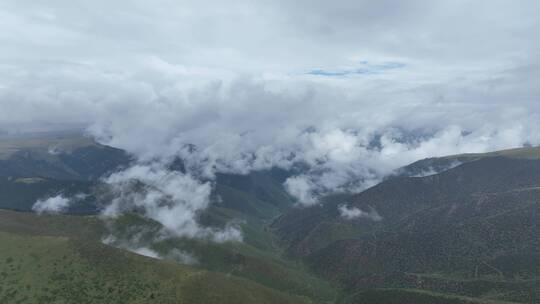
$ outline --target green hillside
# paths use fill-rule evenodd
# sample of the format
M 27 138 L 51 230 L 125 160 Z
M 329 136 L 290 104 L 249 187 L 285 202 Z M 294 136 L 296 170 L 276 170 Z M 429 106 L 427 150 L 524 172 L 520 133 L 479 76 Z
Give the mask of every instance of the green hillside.
M 0 303 L 52 302 L 57 303 L 198 303 L 439 303 L 443 304 L 520 303 L 540 302 L 540 148 L 524 148 L 481 154 L 466 154 L 422 160 L 405 167 L 383 182 L 358 194 L 340 194 L 322 198 L 323 204 L 307 208 L 298 208 L 282 186 L 290 172 L 277 169 L 254 172 L 246 175 L 218 174 L 212 194 L 212 205 L 198 215 L 198 222 L 205 227 L 222 228 L 232 223 L 242 230 L 243 242 L 217 243 L 202 239 L 162 237 L 160 224 L 133 213 L 105 221 L 95 215 L 112 195 L 111 189 L 96 177 L 128 164 L 130 159 L 123 151 L 74 138 L 53 139 L 4 143 L 0 171 L 0 208 L 27 212 L 0 210 L 0 243 L 5 244 L 0 255 L 2 283 Z M 88 194 L 71 207 L 65 215 L 36 214 L 28 212 L 37 199 L 60 194 L 71 196 L 80 193 Z M 340 215 L 339 207 L 344 205 L 365 211 L 374 210 L 382 217 L 377 221 L 367 218 L 346 219 Z M 144 257 L 130 252 L 142 249 L 159 256 L 163 260 Z M 170 169 L 184 171 L 181 160 L 176 160 Z M 50 146 L 63 147 L 59 153 L 50 153 Z M 132 191 L 144 191 L 146 185 L 140 184 Z M 112 237 L 107 246 L 101 243 L 106 237 Z
M 301 264 L 280 258 L 279 247 L 260 249 L 246 242 L 232 242 L 220 244 L 203 240 L 179 238 L 170 238 L 155 243 L 160 224 L 139 217 L 133 214 L 121 217 L 114 221 L 109 221 L 106 226 L 99 218 L 92 216 L 52 215 L 37 215 L 25 212 L 5 211 L 0 211 L 0 231 L 11 234 L 24 235 L 30 237 L 38 236 L 77 240 L 77 244 L 83 247 L 86 243 L 99 244 L 105 236 L 112 234 L 121 241 L 137 239 L 138 243 L 131 241 L 132 245 L 139 245 L 148 247 L 169 260 L 184 263 L 182 260 L 177 260 L 169 253 L 179 250 L 189 253 L 197 262 L 195 266 L 199 269 L 204 269 L 236 277 L 242 277 L 270 288 L 279 290 L 288 294 L 311 299 L 317 302 L 325 302 L 333 300 L 336 296 L 335 286 L 315 277 Z M 273 237 L 267 233 L 263 236 L 270 241 Z
M 127 165 L 131 162 L 131 157 L 122 150 L 100 144 L 90 139 L 77 134 L 38 137 L 10 138 L 0 138 L 0 177 L 10 178 L 31 177 L 45 177 L 60 180 L 95 180 L 108 172 Z
M 334 300 L 338 293 L 336 286 L 315 276 L 299 261 L 283 258 L 277 237 L 267 231 L 264 225 L 254 218 L 252 223 L 248 218 L 241 227 L 245 237 L 243 242 L 234 242 L 218 243 L 199 239 L 177 238 L 169 238 L 159 241 L 159 224 L 131 214 L 120 218 L 116 221 L 108 224 L 105 235 L 110 233 L 120 240 L 120 247 L 123 240 L 136 240 L 136 245 L 148 247 L 165 257 L 176 250 L 188 253 L 197 261 L 196 266 L 205 269 L 245 278 L 288 293 L 307 297 L 318 302 L 326 302 Z M 212 214 L 217 211 L 209 210 Z M 246 215 L 236 215 L 241 216 L 245 219 Z M 264 246 L 260 242 L 267 242 Z M 73 217 L 63 216 L 70 219 Z M 177 261 L 183 263 L 182 259 Z
M 276 220 L 272 226 L 287 244 L 289 255 L 303 259 L 314 271 L 331 280 L 341 282 L 350 293 L 358 289 L 381 288 L 408 288 L 489 300 L 531 303 L 540 301 L 540 217 L 540 159 L 494 156 L 468 162 L 439 174 L 422 177 L 399 177 L 390 179 L 361 193 L 319 206 L 290 212 Z M 373 207 L 382 218 L 380 222 L 366 218 L 346 219 L 339 215 L 338 206 L 346 202 L 348 207 L 366 211 Z
M 172 262 L 162 261 L 141 256 L 90 241 L 84 241 L 63 237 L 39 236 L 31 236 L 0 232 L 0 242 L 2 246 L 0 253 L 0 275 L 2 279 L 0 286 L 0 303 L 173 303 L 309 303 L 306 299 L 290 296 L 255 283 L 238 278 L 188 267 Z
M 519 159 L 540 159 L 540 147 L 525 147 L 519 148 L 509 149 L 491 152 L 485 153 L 473 153 L 461 154 L 444 157 L 442 158 L 451 159 L 458 159 L 462 158 L 475 159 L 479 159 L 489 157 L 503 156 L 505 157 Z
M 524 147 L 520 148 L 510 149 L 484 153 L 469 153 L 445 156 L 446 157 L 428 158 L 419 160 L 402 168 L 398 169 L 395 173 L 396 176 L 419 176 L 437 173 L 447 170 L 461 164 L 483 159 L 495 157 L 502 157 L 514 159 L 532 160 L 536 160 L 540 159 L 540 147 Z
M 359 292 L 349 296 L 339 302 L 339 304 L 370 304 L 374 303 L 381 304 L 511 304 L 511 302 L 499 301 L 481 300 L 467 297 L 451 296 L 443 294 L 411 289 L 374 289 L 370 290 Z
M 25 151 L 42 151 L 44 152 L 53 150 L 71 152 L 79 148 L 91 146 L 99 146 L 92 139 L 76 134 L 67 134 L 63 135 L 41 135 L 21 137 L 1 138 L 0 141 L 0 159 L 7 159 L 15 153 Z
M 111 235 L 120 241 L 115 246 L 124 248 L 126 243 L 133 244 L 136 237 L 140 246 L 147 247 L 172 261 L 176 260 L 168 253 L 178 250 L 189 253 L 197 262 L 194 267 L 238 278 L 244 278 L 272 289 L 278 289 L 285 293 L 320 302 L 332 301 L 337 295 L 336 287 L 312 275 L 300 262 L 282 259 L 282 250 L 276 237 L 266 228 L 271 220 L 292 204 L 292 199 L 284 190 L 281 184 L 282 172 L 270 170 L 253 173 L 245 176 L 226 174 L 219 175 L 212 199 L 217 202 L 198 216 L 200 223 L 208 227 L 222 227 L 233 221 L 240 225 L 244 238 L 243 242 L 219 244 L 203 240 L 176 238 L 161 239 L 158 235 L 160 224 L 142 218 L 133 213 L 115 220 L 105 222 L 94 216 L 50 215 L 37 215 L 22 212 L 0 211 L 0 231 L 20 234 L 62 237 L 79 240 L 79 245 L 88 242 L 99 243 L 105 237 Z M 109 165 L 107 172 L 126 162 L 117 161 L 118 151 L 83 140 L 71 146 L 72 138 L 54 138 L 45 140 L 25 140 L 17 143 L 17 149 L 4 163 L 29 170 L 14 170 L 22 174 L 0 178 L 0 208 L 24 211 L 29 211 L 37 199 L 62 194 L 69 196 L 79 193 L 89 194 L 84 200 L 73 205 L 67 212 L 87 214 L 95 213 L 102 200 L 107 201 L 109 188 L 95 180 L 83 170 L 93 167 L 84 166 L 88 159 Z M 64 141 L 62 145 L 71 147 L 59 159 L 55 154 L 46 159 L 39 158 L 40 167 L 36 165 L 37 153 L 49 153 L 44 149 Z M 32 157 L 16 157 L 21 153 Z M 82 175 L 91 179 L 80 179 Z

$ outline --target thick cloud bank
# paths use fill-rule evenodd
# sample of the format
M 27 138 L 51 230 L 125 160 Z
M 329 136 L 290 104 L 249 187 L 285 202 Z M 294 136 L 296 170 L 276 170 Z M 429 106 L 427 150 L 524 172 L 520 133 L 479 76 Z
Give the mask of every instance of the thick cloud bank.
M 478 152 L 540 143 L 539 39 L 538 1 L 521 1 L 517 4 L 506 1 L 343 1 L 336 3 L 324 1 L 233 1 L 226 4 L 202 1 L 94 1 L 84 5 L 69 1 L 23 3 L 7 0 L 0 3 L 0 45 L 0 128 L 6 132 L 79 126 L 104 143 L 125 149 L 138 157 L 140 165 L 110 177 L 109 183 L 123 187 L 134 176 L 155 188 L 135 197 L 118 189 L 120 196 L 105 212 L 112 214 L 137 207 L 148 217 L 161 221 L 168 233 L 193 236 L 203 232 L 192 216 L 208 206 L 211 181 L 216 172 L 242 173 L 277 166 L 286 169 L 301 163 L 305 172 L 287 180 L 284 187 L 304 205 L 316 204 L 320 196 L 333 191 L 358 191 L 376 183 L 394 169 L 421 158 L 466 152 Z M 188 169 L 186 174 L 172 173 L 155 164 L 164 164 L 181 155 Z M 164 203 L 163 198 L 173 198 L 173 203 Z

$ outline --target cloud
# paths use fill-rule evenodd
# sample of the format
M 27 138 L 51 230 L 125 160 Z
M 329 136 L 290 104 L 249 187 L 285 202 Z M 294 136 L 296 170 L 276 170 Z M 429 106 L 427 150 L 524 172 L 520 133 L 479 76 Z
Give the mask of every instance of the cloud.
M 439 166 L 435 167 L 431 166 L 425 168 L 421 170 L 423 171 L 417 172 L 413 175 L 409 175 L 412 177 L 423 177 L 433 175 L 449 170 L 463 164 L 459 161 L 456 160 L 447 165 Z M 407 172 L 404 173 L 407 174 Z
M 149 248 L 145 247 L 139 247 L 141 248 L 136 248 L 129 251 L 131 251 L 140 255 L 146 256 L 148 257 L 160 259 L 160 255 L 155 251 Z
M 376 210 L 372 208 L 367 212 L 363 211 L 358 208 L 354 207 L 350 208 L 343 204 L 338 207 L 338 210 L 341 216 L 342 217 L 348 220 L 352 220 L 354 219 L 361 218 L 368 219 L 374 221 L 381 221 L 383 218 L 378 214 Z
M 35 204 L 32 206 L 32 210 L 38 213 L 59 213 L 63 212 L 67 210 L 71 204 L 71 200 L 67 198 L 60 194 L 56 196 L 50 197 L 46 199 L 41 199 L 37 200 Z
M 66 198 L 63 194 L 61 194 L 43 199 L 38 199 L 32 207 L 32 210 L 38 213 L 60 213 L 67 212 L 72 205 L 73 204 L 85 200 L 88 196 L 88 194 L 82 193 L 78 193 Z
M 287 179 L 284 184 L 286 189 L 290 194 L 298 199 L 302 204 L 307 205 L 311 205 L 317 203 L 315 191 L 317 186 L 305 176 L 295 176 Z
M 241 230 L 232 224 L 222 229 L 202 227 L 197 223 L 198 214 L 209 206 L 210 201 L 211 187 L 209 182 L 201 182 L 189 174 L 170 170 L 162 163 L 154 162 L 146 164 L 136 164 L 122 171 L 114 173 L 104 179 L 104 182 L 111 186 L 114 196 L 110 204 L 105 207 L 101 213 L 104 218 L 114 218 L 126 212 L 136 212 L 156 221 L 163 226 L 162 233 L 167 236 L 176 237 L 206 238 L 216 242 L 241 241 L 242 237 Z
M 102 239 L 102 243 L 108 245 L 123 249 L 141 255 L 149 257 L 158 259 L 162 259 L 161 255 L 156 251 L 147 246 L 142 245 L 141 240 L 140 241 L 142 234 L 140 233 L 133 235 L 129 240 L 124 239 L 120 239 L 112 235 L 108 235 Z
M 0 3 L 0 45 L 0 128 L 9 132 L 60 128 L 67 126 L 83 128 L 102 142 L 127 150 L 138 158 L 138 167 L 117 178 L 141 177 L 135 170 L 145 171 L 161 183 L 145 180 L 158 189 L 138 198 L 146 216 L 162 220 L 166 229 L 193 235 L 199 230 L 195 220 L 167 218 L 167 209 L 193 217 L 207 206 L 206 195 L 216 172 L 245 173 L 274 166 L 288 169 L 300 163 L 308 169 L 300 175 L 291 177 L 285 185 L 301 204 L 316 204 L 319 196 L 334 191 L 359 191 L 374 184 L 397 168 L 421 158 L 540 144 L 540 88 L 537 83 L 540 72 L 537 12 L 539 4 L 530 0 L 517 5 L 502 1 L 440 1 L 435 4 L 424 1 L 293 1 L 258 2 L 235 0 L 222 5 L 205 1 L 161 1 L 150 4 L 139 1 L 95 1 L 85 4 L 57 0 L 46 5 L 10 0 Z M 162 193 L 170 196 L 165 176 L 180 185 L 182 197 L 193 199 L 194 204 L 180 200 L 167 208 L 160 205 Z M 165 163 L 177 156 L 184 158 L 189 169 L 185 177 L 159 170 L 151 162 Z M 126 203 L 116 202 L 111 209 L 127 210 Z M 123 200 L 132 200 L 124 191 Z
M 148 230 L 148 227 L 129 226 L 128 229 L 128 235 L 117 236 L 110 234 L 102 238 L 102 243 L 111 246 L 133 252 L 137 254 L 153 258 L 171 260 L 188 265 L 195 265 L 199 263 L 198 259 L 192 254 L 186 251 L 174 248 L 163 254 L 161 254 L 152 248 L 153 242 L 160 239 L 154 235 L 155 231 Z
M 167 259 L 170 259 L 186 265 L 195 265 L 199 264 L 199 262 L 197 258 L 191 254 L 185 251 L 174 248 L 175 249 L 170 250 L 166 256 Z

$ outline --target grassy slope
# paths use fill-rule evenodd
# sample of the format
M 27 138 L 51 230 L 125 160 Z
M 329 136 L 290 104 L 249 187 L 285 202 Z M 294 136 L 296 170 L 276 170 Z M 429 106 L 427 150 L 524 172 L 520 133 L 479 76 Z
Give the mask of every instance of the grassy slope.
M 0 176 L 0 208 L 24 211 L 29 211 L 38 199 L 43 199 L 61 194 L 69 197 L 81 193 L 92 193 L 95 183 L 85 181 L 69 180 L 60 180 L 42 177 L 8 178 Z M 77 204 L 76 208 L 79 213 L 86 213 L 95 212 L 95 208 L 90 204 Z
M 266 174 L 254 174 L 249 177 L 225 176 L 216 193 L 222 197 L 224 204 L 212 207 L 207 214 L 203 215 L 203 220 L 210 224 L 220 226 L 234 218 L 241 219 L 246 242 L 242 244 L 218 244 L 178 239 L 157 244 L 152 248 L 164 253 L 173 248 L 180 248 L 195 254 L 204 268 L 227 274 L 246 278 L 289 293 L 304 295 L 322 301 L 328 301 L 335 296 L 332 286 L 308 274 L 300 264 L 282 259 L 279 243 L 265 228 L 271 218 L 277 215 L 291 203 L 278 184 Z M 99 240 L 104 231 L 98 220 L 92 217 L 54 217 L 44 216 L 32 220 L 15 212 L 7 216 L 0 212 L 0 231 L 8 231 L 33 235 L 50 235 L 63 236 L 69 234 L 70 237 Z M 363 234 L 366 227 L 361 229 L 348 223 L 327 221 L 317 221 L 316 227 L 302 242 L 308 244 L 310 250 L 323 248 L 337 239 L 347 239 L 354 235 Z M 468 162 L 488 157 L 501 156 L 522 159 L 540 159 L 540 148 L 523 148 L 483 154 L 463 154 L 444 158 L 450 161 Z M 359 303 L 364 303 L 359 297 L 380 303 L 394 297 L 394 291 L 378 291 L 357 294 L 354 298 Z M 208 281 L 219 285 L 219 280 L 211 274 L 198 281 L 189 281 L 187 290 L 194 291 L 205 290 Z M 483 295 L 487 298 L 498 298 L 527 299 L 529 290 L 525 290 L 524 295 L 504 294 L 513 291 L 511 285 L 508 290 L 500 290 L 501 294 Z M 455 281 L 461 284 L 468 279 L 447 273 L 441 273 L 439 280 Z M 434 296 L 440 300 L 441 296 L 436 294 L 427 295 L 414 293 L 411 298 L 421 302 Z M 478 289 L 479 284 L 486 285 L 485 278 L 467 281 L 471 289 Z M 68 244 L 78 243 L 77 247 L 100 245 L 92 241 L 80 243 L 69 239 Z M 444 301 L 439 303 L 469 303 L 454 301 L 467 299 L 442 297 Z M 499 289 L 499 282 L 487 282 L 491 284 Z M 412 295 L 398 294 L 407 298 Z M 183 296 L 190 293 L 184 291 Z M 229 286 L 232 290 L 237 287 Z
M 395 175 L 389 177 L 410 176 L 420 176 L 431 175 L 437 172 L 442 172 L 461 164 L 488 158 L 503 157 L 512 159 L 531 160 L 536 160 L 540 159 L 540 147 L 525 147 L 521 148 L 510 149 L 485 153 L 469 153 L 445 156 L 445 157 L 428 158 L 420 160 L 396 170 Z
M 273 250 L 263 250 L 246 243 L 232 243 L 218 244 L 201 240 L 175 239 L 169 239 L 149 246 L 164 256 L 173 249 L 179 249 L 193 255 L 198 261 L 197 267 L 237 278 L 241 277 L 268 287 L 291 295 L 295 294 L 302 298 L 308 297 L 318 302 L 325 302 L 332 301 L 337 295 L 332 285 L 311 275 L 299 264 L 281 259 L 278 252 Z M 30 237 L 41 236 L 45 237 L 52 236 L 63 238 L 77 239 L 86 241 L 75 243 L 82 247 L 87 243 L 97 245 L 102 237 L 114 230 L 114 235 L 123 239 L 130 239 L 132 233 L 137 234 L 139 230 L 133 228 L 142 228 L 150 233 L 140 238 L 154 239 L 152 232 L 156 225 L 133 215 L 120 218 L 106 228 L 98 218 L 91 216 L 45 215 L 38 216 L 28 213 L 9 211 L 0 211 L 0 231 L 20 234 Z
M 246 278 L 270 287 L 290 293 L 308 297 L 321 302 L 332 301 L 337 295 L 335 286 L 314 276 L 300 263 L 289 260 L 283 259 L 275 236 L 265 231 L 264 226 L 258 219 L 239 214 L 238 217 L 246 219 L 242 226 L 245 238 L 243 242 L 228 242 L 220 244 L 203 240 L 179 238 L 171 238 L 155 243 L 156 232 L 160 230 L 157 223 L 151 223 L 134 215 L 124 216 L 108 226 L 113 235 L 122 240 L 130 240 L 137 239 L 141 244 L 154 250 L 163 256 L 167 256 L 171 251 L 177 249 L 190 254 L 196 258 L 199 267 L 210 270 Z M 257 237 L 261 238 L 256 243 L 250 242 Z M 234 212 L 225 209 L 221 212 Z M 261 246 L 262 241 L 266 242 L 265 246 Z M 218 212 L 213 209 L 212 214 Z M 258 222 L 262 226 L 257 226 Z
M 411 289 L 373 289 L 356 293 L 340 301 L 340 304 L 370 304 L 374 303 L 381 304 L 510 304 L 511 302 L 483 300 L 459 296 L 451 296 L 443 294 Z
M 59 180 L 94 180 L 106 173 L 119 167 L 125 166 L 131 161 L 131 157 L 124 151 L 97 143 L 88 138 L 76 134 L 57 136 L 22 138 L 0 138 L 0 176 L 5 177 L 23 178 L 34 177 L 46 177 Z
M 522 148 L 509 149 L 491 152 L 485 153 L 470 153 L 447 156 L 442 158 L 451 159 L 457 159 L 462 158 L 474 160 L 488 157 L 492 157 L 501 156 L 518 159 L 540 159 L 540 147 L 526 147 Z
M 280 259 L 281 252 L 274 236 L 266 230 L 267 223 L 285 208 L 292 204 L 291 198 L 283 189 L 279 180 L 272 176 L 272 172 L 256 172 L 246 176 L 236 175 L 219 175 L 215 194 L 218 202 L 200 216 L 201 223 L 206 226 L 222 227 L 232 221 L 239 221 L 244 235 L 244 242 L 237 244 L 214 244 L 201 241 L 191 241 L 178 239 L 153 245 L 163 253 L 175 248 L 180 248 L 193 253 L 200 262 L 200 267 L 251 279 L 274 288 L 279 288 L 292 293 L 306 295 L 322 301 L 327 301 L 335 298 L 335 291 L 331 285 L 310 275 L 300 264 Z M 0 179 L 0 207 L 28 211 L 36 199 L 63 193 L 67 195 L 82 192 L 87 193 L 94 184 L 82 181 L 61 180 L 45 177 L 49 175 L 65 177 L 91 176 L 94 172 L 94 164 L 105 162 L 118 163 L 116 152 L 111 149 L 105 149 L 86 139 L 65 137 L 61 138 L 0 140 L 0 148 L 5 152 L 7 164 L 14 167 L 5 174 L 25 172 L 21 183 L 10 177 Z M 89 238 L 98 242 L 102 236 L 114 231 L 108 231 L 93 217 L 46 216 L 36 217 L 27 214 L 13 213 L 0 213 L 0 231 L 25 232 L 32 234 L 54 235 Z M 50 147 L 57 147 L 64 151 L 72 151 L 60 158 L 47 152 Z M 120 226 L 127 228 L 144 223 L 124 219 Z M 236 258 L 240 258 L 244 261 L 242 265 L 232 262 Z M 32 179 L 38 172 L 41 180 Z M 77 212 L 92 212 L 85 209 L 81 211 L 78 205 Z M 152 246 L 149 240 L 145 246 Z M 66 165 L 69 172 L 64 172 Z M 24 181 L 36 181 L 30 183 Z
M 260 250 L 244 243 L 233 243 L 219 244 L 195 240 L 175 239 L 156 244 L 152 248 L 164 254 L 175 248 L 193 254 L 197 259 L 200 265 L 206 269 L 238 276 L 260 283 L 266 286 L 292 294 L 302 295 L 321 302 L 333 301 L 337 293 L 330 284 L 309 274 L 308 270 L 298 263 L 282 259 L 274 253 Z
M 16 138 L 4 138 L 0 139 L 0 159 L 7 159 L 16 152 L 25 150 L 42 151 L 46 152 L 52 149 L 58 149 L 66 151 L 71 151 L 81 147 L 96 146 L 97 144 L 89 138 L 76 134 L 72 134 L 70 135 L 66 135 L 42 137 Z
M 177 303 L 307 303 L 306 299 L 290 296 L 255 283 L 242 279 L 221 274 L 196 269 L 170 262 L 157 260 L 137 255 L 90 241 L 83 241 L 62 237 L 20 235 L 0 232 L 0 241 L 2 248 L 0 255 L 0 303 Z

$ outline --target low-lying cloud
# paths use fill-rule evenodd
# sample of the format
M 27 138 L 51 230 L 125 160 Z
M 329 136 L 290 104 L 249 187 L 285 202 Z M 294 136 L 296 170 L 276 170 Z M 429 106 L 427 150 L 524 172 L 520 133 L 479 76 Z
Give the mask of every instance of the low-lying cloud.
M 120 237 L 110 234 L 102 238 L 102 243 L 119 248 L 130 251 L 137 254 L 153 258 L 171 260 L 188 265 L 195 265 L 199 263 L 198 259 L 192 254 L 186 251 L 177 248 L 173 248 L 164 253 L 159 252 L 152 247 L 158 238 L 154 235 L 155 231 L 148 230 L 148 228 L 142 227 L 128 227 L 138 231 L 130 235 L 124 235 Z
M 343 204 L 337 207 L 340 214 L 340 216 L 348 220 L 361 219 L 368 219 L 374 221 L 380 221 L 383 219 L 374 208 L 369 207 L 369 211 L 364 211 L 356 207 L 349 207 L 345 204 Z
M 67 212 L 72 205 L 83 200 L 87 198 L 87 194 L 82 193 L 78 193 L 71 196 L 67 196 L 61 193 L 56 195 L 44 198 L 39 199 L 32 205 L 32 210 L 40 214 L 43 213 L 62 213 Z
M 176 237 L 205 238 L 216 242 L 237 241 L 242 241 L 242 234 L 239 228 L 231 224 L 222 229 L 205 227 L 200 226 L 197 221 L 198 215 L 210 205 L 211 182 L 202 182 L 187 173 L 170 170 L 162 163 L 156 162 L 145 164 L 136 164 L 125 170 L 113 174 L 104 179 L 105 183 L 112 187 L 113 199 L 102 211 L 101 215 L 106 218 L 115 218 L 127 212 L 135 212 L 162 224 L 162 235 Z
M 65 211 L 69 208 L 71 204 L 71 200 L 65 197 L 61 194 L 54 196 L 44 199 L 38 199 L 32 207 L 32 210 L 38 213 L 60 213 Z

